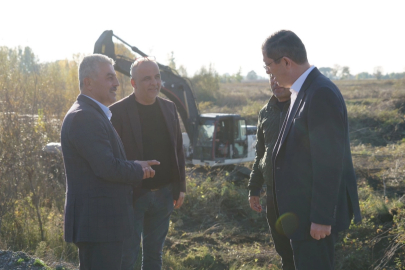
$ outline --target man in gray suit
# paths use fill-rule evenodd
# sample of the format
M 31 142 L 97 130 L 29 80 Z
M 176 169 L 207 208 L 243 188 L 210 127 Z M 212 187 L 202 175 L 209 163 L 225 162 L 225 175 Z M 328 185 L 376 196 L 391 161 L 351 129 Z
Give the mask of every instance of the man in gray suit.
M 123 240 L 132 236 L 134 224 L 134 215 L 132 203 L 133 189 L 141 184 L 142 179 L 153 177 L 155 172 L 150 166 L 160 164 L 156 161 L 127 161 L 121 141 L 110 121 L 111 113 L 108 108 L 116 99 L 116 91 L 119 84 L 113 67 L 114 61 L 106 56 L 96 54 L 85 57 L 79 67 L 80 94 L 75 102 L 66 115 L 62 125 L 61 138 L 62 149 L 66 174 L 66 193 L 64 235 L 65 241 L 75 243 L 79 249 L 80 269 L 102 270 L 121 269 L 122 248 Z

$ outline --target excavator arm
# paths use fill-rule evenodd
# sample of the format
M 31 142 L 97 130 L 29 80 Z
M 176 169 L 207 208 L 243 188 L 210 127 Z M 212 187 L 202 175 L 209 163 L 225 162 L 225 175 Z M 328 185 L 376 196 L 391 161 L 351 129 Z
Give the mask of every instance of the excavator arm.
M 170 67 L 157 63 L 160 70 L 162 82 L 161 92 L 170 100 L 176 104 L 179 113 L 184 125 L 190 141 L 190 145 L 194 146 L 195 142 L 195 137 L 197 134 L 199 111 L 190 85 L 184 78 L 180 76 L 173 70 Z M 112 40 L 113 36 L 132 49 L 132 51 L 146 58 L 147 55 L 134 46 L 130 45 L 117 36 L 113 34 L 113 31 L 109 30 L 104 32 L 95 43 L 94 52 L 95 53 L 103 54 L 115 60 L 115 70 L 116 70 L 130 77 L 130 67 L 134 60 L 127 57 L 115 54 L 114 44 Z

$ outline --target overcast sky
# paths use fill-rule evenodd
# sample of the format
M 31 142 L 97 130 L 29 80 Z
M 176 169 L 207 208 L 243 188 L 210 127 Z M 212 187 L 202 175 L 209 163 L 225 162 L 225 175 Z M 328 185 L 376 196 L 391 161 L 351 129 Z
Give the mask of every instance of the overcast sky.
M 306 47 L 310 64 L 320 67 L 349 66 L 352 74 L 365 71 L 373 74 L 375 67 L 381 66 L 384 73 L 405 72 L 405 0 L 368 1 L 358 0 L 323 1 L 267 0 L 234 1 L 222 0 L 186 1 L 150 0 L 136 1 L 100 1 L 72 0 L 68 1 L 46 0 L 15 1 L 9 0 L 1 5 L 0 26 L 0 47 L 30 46 L 42 62 L 63 59 L 71 59 L 74 53 L 92 53 L 95 42 L 104 30 L 113 30 L 116 35 L 150 55 L 154 55 L 160 63 L 167 64 L 168 54 L 173 50 L 177 65 L 184 65 L 190 76 L 203 65 L 208 66 L 211 62 L 219 73 L 236 73 L 241 66 L 244 75 L 252 69 L 260 75 L 265 76 L 261 53 L 261 45 L 265 38 L 277 30 L 286 29 L 294 31 L 302 40 Z

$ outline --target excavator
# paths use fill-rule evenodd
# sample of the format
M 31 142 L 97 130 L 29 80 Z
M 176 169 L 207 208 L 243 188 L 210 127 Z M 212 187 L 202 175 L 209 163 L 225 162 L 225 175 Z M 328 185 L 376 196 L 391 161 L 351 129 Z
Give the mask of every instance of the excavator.
M 200 165 L 214 167 L 249 162 L 255 158 L 254 147 L 256 139 L 255 126 L 247 126 L 244 118 L 237 114 L 213 113 L 208 113 L 200 114 L 198 108 L 190 83 L 187 79 L 182 77 L 174 70 L 167 66 L 157 63 L 161 74 L 162 85 L 161 92 L 163 94 L 176 105 L 185 129 L 183 133 L 183 148 L 185 155 L 187 164 Z M 132 46 L 116 35 L 115 35 L 111 29 L 103 32 L 95 44 L 94 49 L 94 53 L 103 54 L 115 60 L 115 70 L 127 76 L 130 76 L 130 68 L 134 60 L 126 56 L 115 54 L 115 49 L 113 37 L 127 46 L 135 53 L 143 57 L 149 56 L 136 47 Z M 55 143 L 51 143 L 45 147 L 44 151 L 52 151 L 55 147 Z

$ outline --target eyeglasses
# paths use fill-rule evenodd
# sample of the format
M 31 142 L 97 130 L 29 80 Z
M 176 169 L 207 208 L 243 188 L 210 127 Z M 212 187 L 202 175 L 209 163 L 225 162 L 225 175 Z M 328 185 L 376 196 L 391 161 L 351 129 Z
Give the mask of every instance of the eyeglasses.
M 285 56 L 282 56 L 274 60 L 268 64 L 264 65 L 263 68 L 267 71 L 269 71 L 270 67 L 271 64 L 283 58 Z

